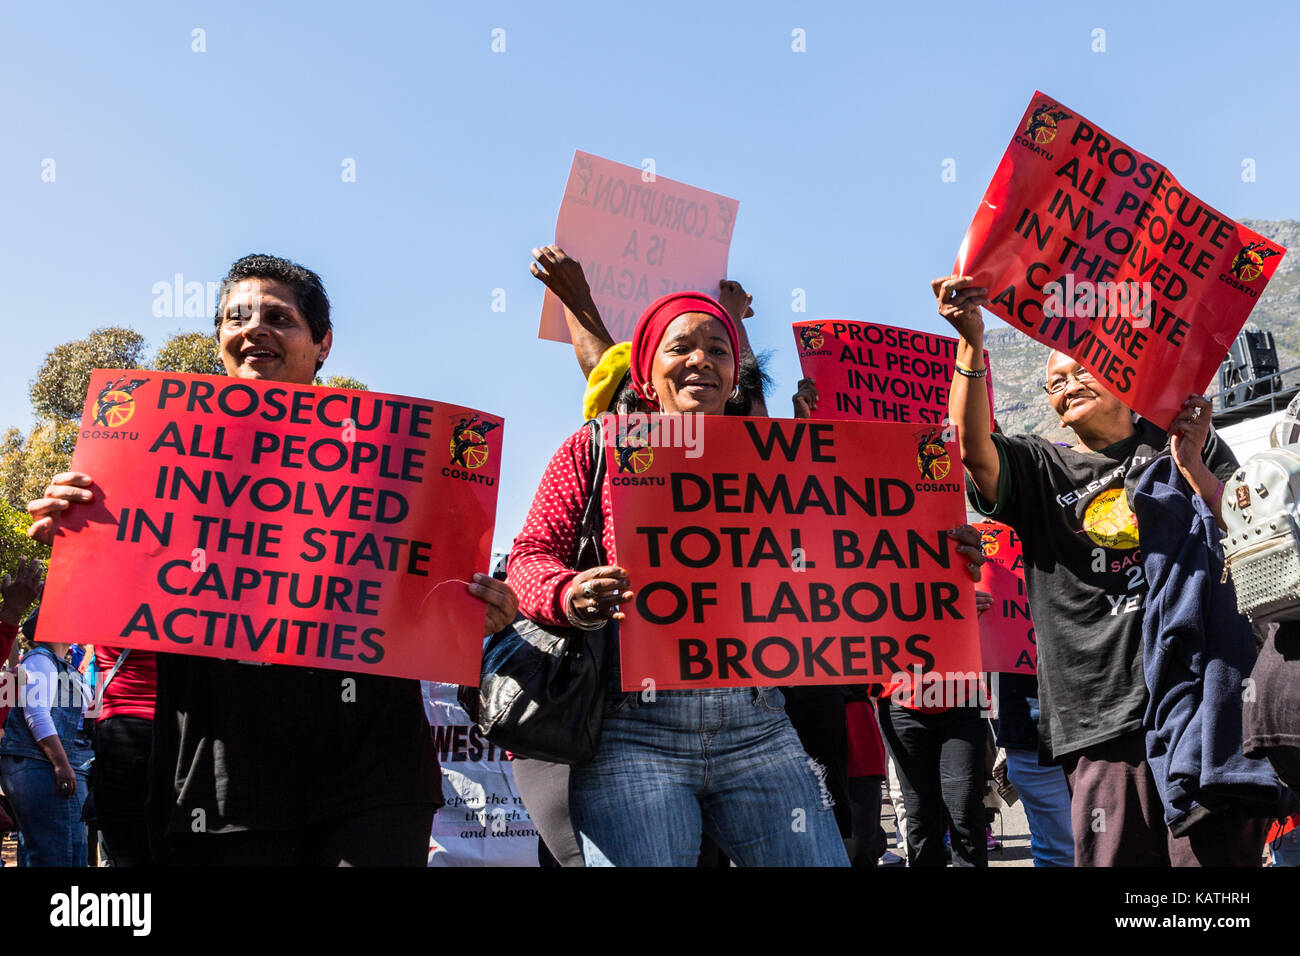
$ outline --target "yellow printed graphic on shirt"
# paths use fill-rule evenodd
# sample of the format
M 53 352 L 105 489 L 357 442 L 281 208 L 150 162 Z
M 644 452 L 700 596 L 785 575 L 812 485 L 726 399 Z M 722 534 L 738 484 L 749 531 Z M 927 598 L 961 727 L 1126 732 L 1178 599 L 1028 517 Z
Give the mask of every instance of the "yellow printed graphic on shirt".
M 1101 492 L 1087 507 L 1083 521 L 1083 528 L 1093 542 L 1103 547 L 1115 549 L 1132 549 L 1138 547 L 1139 539 L 1136 517 L 1130 509 L 1126 494 L 1122 487 Z

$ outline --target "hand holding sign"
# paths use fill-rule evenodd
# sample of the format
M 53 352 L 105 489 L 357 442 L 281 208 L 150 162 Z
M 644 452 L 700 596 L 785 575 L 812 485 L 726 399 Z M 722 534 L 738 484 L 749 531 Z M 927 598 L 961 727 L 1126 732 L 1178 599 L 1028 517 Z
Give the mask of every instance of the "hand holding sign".
M 932 289 L 938 300 L 938 312 L 957 332 L 963 340 L 981 349 L 984 327 L 981 307 L 989 306 L 986 288 L 975 286 L 973 277 L 953 275 L 932 280 Z
M 34 520 L 27 532 L 28 536 L 48 546 L 52 544 L 59 517 L 74 503 L 92 503 L 94 494 L 89 490 L 94 481 L 90 476 L 77 472 L 63 472 L 52 477 L 41 498 L 30 501 L 27 506 L 28 513 Z
M 982 545 L 981 535 L 975 528 L 967 523 L 944 532 L 959 543 L 954 547 L 957 552 L 966 556 L 969 560 L 967 566 L 973 581 L 977 582 L 981 580 L 981 566 L 985 563 L 986 558 Z
M 537 261 L 530 265 L 530 272 L 541 281 L 549 291 L 556 295 L 564 306 L 581 319 L 584 315 L 595 310 L 589 285 L 579 261 L 568 256 L 560 246 L 552 244 L 545 247 L 532 249 L 532 255 Z
M 807 419 L 813 417 L 812 412 L 816 410 L 818 405 L 818 393 L 816 383 L 813 378 L 804 378 L 799 381 L 797 391 L 792 398 L 794 413 L 793 417 L 799 419 Z
M 617 566 L 598 566 L 578 573 L 572 581 L 566 599 L 566 606 L 573 609 L 578 619 L 586 624 L 593 624 L 598 621 L 623 620 L 626 615 L 617 608 L 619 604 L 632 598 L 631 582 L 627 570 Z
M 469 592 L 484 601 L 486 606 L 485 615 L 484 636 L 491 635 L 502 630 L 514 620 L 518 611 L 516 595 L 504 582 L 482 573 L 475 573 L 471 582 L 467 587 Z

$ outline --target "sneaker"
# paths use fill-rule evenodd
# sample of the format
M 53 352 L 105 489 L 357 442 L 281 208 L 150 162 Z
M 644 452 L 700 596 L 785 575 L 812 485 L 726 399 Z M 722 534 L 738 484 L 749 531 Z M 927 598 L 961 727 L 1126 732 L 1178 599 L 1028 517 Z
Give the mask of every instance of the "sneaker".
M 877 865 L 879 867 L 894 866 L 906 863 L 904 857 L 900 856 L 889 850 L 886 850 L 879 859 Z
M 1002 851 L 1002 843 L 994 835 L 990 825 L 986 825 L 986 847 L 989 852 L 995 850 Z

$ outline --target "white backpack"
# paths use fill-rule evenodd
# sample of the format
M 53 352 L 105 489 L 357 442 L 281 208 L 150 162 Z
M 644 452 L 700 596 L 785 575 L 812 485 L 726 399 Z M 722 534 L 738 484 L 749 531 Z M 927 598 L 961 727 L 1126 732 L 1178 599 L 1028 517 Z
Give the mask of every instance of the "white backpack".
M 1230 574 L 1237 596 L 1238 610 L 1254 623 L 1300 620 L 1300 445 L 1280 445 L 1277 430 L 1282 425 L 1300 426 L 1300 421 L 1287 417 L 1275 424 L 1270 436 L 1270 449 L 1253 454 L 1225 483 L 1222 499 L 1222 516 L 1227 529 L 1222 542 L 1225 559 L 1224 578 Z

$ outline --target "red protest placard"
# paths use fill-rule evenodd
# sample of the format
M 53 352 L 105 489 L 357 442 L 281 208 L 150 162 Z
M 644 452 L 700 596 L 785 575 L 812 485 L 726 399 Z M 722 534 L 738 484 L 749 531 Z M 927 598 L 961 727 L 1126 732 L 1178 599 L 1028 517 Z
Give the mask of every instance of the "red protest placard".
M 987 521 L 972 525 L 982 536 L 986 559 L 977 589 L 991 594 L 994 604 L 979 617 L 979 626 L 983 671 L 1035 674 L 1037 650 L 1034 628 L 1030 613 L 1024 578 L 1022 548 L 1019 536 L 1008 526 L 998 522 Z
M 1165 168 L 1042 93 L 1036 91 L 962 241 L 955 268 L 988 288 L 992 311 L 1036 340 L 1071 355 L 1126 405 L 1167 429 L 1189 393 L 1203 393 L 1286 250 L 1230 219 L 1189 193 Z
M 918 666 L 924 673 L 980 670 L 973 585 L 961 557 L 951 550 L 944 530 L 964 522 L 963 477 L 955 443 L 942 444 L 938 426 L 697 416 L 634 415 L 606 419 L 606 451 L 619 565 L 628 569 L 635 595 L 620 626 L 621 673 L 625 689 L 889 682 Z
M 816 417 L 827 420 L 857 420 L 939 424 L 948 416 L 948 390 L 954 374 L 957 340 L 949 337 L 860 321 L 825 320 L 792 323 L 803 376 L 816 380 L 819 397 Z M 993 401 L 991 371 L 985 378 L 992 417 Z M 985 369 L 989 368 L 988 353 L 984 352 Z
M 719 281 L 726 277 L 729 248 L 738 208 L 738 201 L 580 151 L 575 156 L 556 225 L 556 243 L 582 264 L 595 303 L 614 342 L 629 341 L 640 313 L 658 297 L 679 290 L 701 291 L 717 297 Z M 538 337 L 564 342 L 570 342 L 562 304 L 550 291 L 546 292 Z
M 72 467 L 93 477 L 94 504 L 72 509 L 56 537 L 39 619 L 38 640 L 89 640 L 121 647 L 477 684 L 486 608 L 465 589 L 472 573 L 488 568 L 500 462 L 503 419 L 467 408 L 395 395 L 209 376 L 96 370 L 92 375 Z

